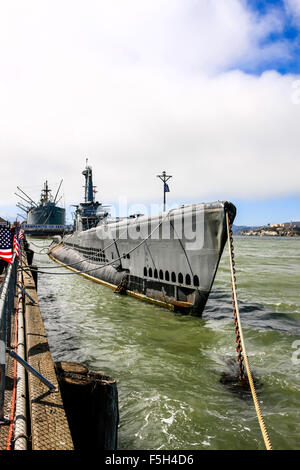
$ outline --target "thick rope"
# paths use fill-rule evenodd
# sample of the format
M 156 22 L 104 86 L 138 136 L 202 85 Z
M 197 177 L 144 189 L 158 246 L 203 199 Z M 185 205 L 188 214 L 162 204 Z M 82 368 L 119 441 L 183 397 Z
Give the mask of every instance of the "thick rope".
M 240 338 L 243 351 L 243 358 L 244 360 L 248 378 L 252 396 L 260 427 L 266 448 L 268 450 L 272 450 L 272 447 L 270 441 L 263 418 L 260 407 L 257 397 L 253 380 L 247 355 L 243 334 L 241 322 L 238 305 L 237 298 L 235 282 L 234 271 L 232 259 L 231 245 L 230 234 L 230 229 L 229 216 L 226 210 L 226 216 L 227 230 L 228 240 L 229 254 L 231 275 L 231 279 L 233 295 L 235 305 L 237 321 L 238 323 Z

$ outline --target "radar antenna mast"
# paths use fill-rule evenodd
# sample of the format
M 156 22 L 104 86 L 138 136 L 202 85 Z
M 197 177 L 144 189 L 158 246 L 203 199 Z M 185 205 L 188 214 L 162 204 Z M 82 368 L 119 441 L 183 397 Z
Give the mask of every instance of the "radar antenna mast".
M 165 171 L 163 171 L 161 175 L 157 175 L 157 177 L 161 179 L 161 182 L 162 180 L 164 184 L 163 189 L 163 211 L 167 210 L 166 209 L 166 192 L 170 192 L 169 187 L 167 183 L 167 182 L 171 177 L 172 179 L 172 175 L 167 175 Z

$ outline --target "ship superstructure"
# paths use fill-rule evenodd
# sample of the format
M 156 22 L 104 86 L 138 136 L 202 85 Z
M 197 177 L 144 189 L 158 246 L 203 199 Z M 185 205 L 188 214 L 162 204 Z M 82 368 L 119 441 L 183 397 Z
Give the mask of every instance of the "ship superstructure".
M 226 222 L 226 211 L 232 224 L 236 212 L 235 205 L 226 201 L 220 202 L 192 204 L 151 216 L 143 215 L 132 216 L 121 219 L 111 219 L 103 206 L 94 200 L 92 177 L 92 169 L 87 165 L 83 173 L 85 177 L 85 202 L 78 206 L 76 212 L 75 230 L 73 234 L 64 236 L 60 242 L 51 247 L 50 257 L 74 271 L 123 293 L 178 311 L 189 313 L 201 314 L 204 308 L 213 283 L 223 249 L 227 239 Z
M 55 196 L 53 199 L 52 192 L 48 185 L 47 179 L 41 192 L 40 201 L 37 203 L 20 188 L 16 187 L 23 195 L 17 194 L 16 195 L 23 200 L 16 205 L 26 213 L 26 222 L 21 224 L 26 234 L 39 236 L 61 234 L 65 232 L 67 228 L 65 224 L 65 209 L 57 204 L 61 200 L 57 198 L 61 187 L 62 179 Z

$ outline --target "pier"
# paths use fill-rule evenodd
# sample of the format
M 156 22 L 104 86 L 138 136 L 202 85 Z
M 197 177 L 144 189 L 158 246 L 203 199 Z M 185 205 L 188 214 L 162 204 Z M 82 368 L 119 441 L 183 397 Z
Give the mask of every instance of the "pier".
M 19 261 L 14 253 L 12 262 L 0 276 L 0 308 L 1 322 L 0 326 L 1 342 L 0 354 L 1 358 L 0 435 L 0 450 L 79 450 L 93 447 L 98 449 L 113 450 L 117 448 L 118 406 L 118 399 L 116 381 L 98 372 L 90 372 L 82 365 L 62 362 L 55 364 L 51 355 L 37 296 L 37 270 L 32 265 L 33 253 L 24 239 Z M 88 425 L 89 431 L 88 441 L 84 436 Z M 84 413 L 77 411 L 85 409 Z

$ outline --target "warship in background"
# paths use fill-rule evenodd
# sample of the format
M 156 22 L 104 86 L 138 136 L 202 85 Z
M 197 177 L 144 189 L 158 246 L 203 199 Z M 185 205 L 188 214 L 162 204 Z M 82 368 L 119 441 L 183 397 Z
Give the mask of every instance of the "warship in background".
M 71 229 L 65 224 L 65 209 L 57 205 L 61 198 L 57 200 L 62 181 L 61 179 L 58 189 L 54 198 L 52 197 L 52 193 L 48 186 L 48 181 L 45 181 L 43 190 L 42 188 L 39 204 L 37 203 L 20 188 L 16 187 L 22 195 L 15 193 L 24 202 L 18 202 L 17 206 L 26 213 L 26 220 L 22 223 L 22 227 L 27 235 L 40 236 L 60 235 Z
M 219 263 L 227 238 L 227 213 L 231 225 L 235 217 L 236 209 L 232 203 L 225 201 L 187 205 L 155 215 L 138 215 L 121 218 L 112 218 L 103 205 L 94 200 L 94 188 L 92 178 L 92 168 L 87 164 L 83 174 L 85 178 L 85 201 L 76 207 L 74 233 L 61 237 L 55 237 L 48 253 L 51 259 L 73 271 L 119 292 L 180 312 L 201 315 L 212 287 Z M 191 242 L 191 234 L 194 238 Z

